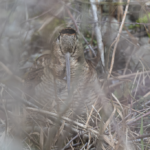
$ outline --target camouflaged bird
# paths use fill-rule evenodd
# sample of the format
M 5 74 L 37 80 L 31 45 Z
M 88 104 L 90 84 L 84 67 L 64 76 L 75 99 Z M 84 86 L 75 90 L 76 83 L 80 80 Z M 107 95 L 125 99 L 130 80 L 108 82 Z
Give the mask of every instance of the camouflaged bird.
M 59 114 L 66 109 L 70 112 L 75 112 L 76 110 L 80 114 L 86 113 L 87 110 L 90 111 L 95 102 L 100 99 L 98 98 L 104 95 L 103 94 L 98 82 L 97 74 L 93 68 L 87 63 L 85 59 L 82 45 L 78 39 L 78 35 L 74 29 L 68 27 L 60 31 L 57 40 L 53 43 L 53 47 L 50 52 L 50 54 L 46 54 L 38 58 L 28 74 L 26 78 L 27 87 L 28 89 L 33 88 L 35 93 L 34 99 L 43 107 L 43 109 L 51 111 Z

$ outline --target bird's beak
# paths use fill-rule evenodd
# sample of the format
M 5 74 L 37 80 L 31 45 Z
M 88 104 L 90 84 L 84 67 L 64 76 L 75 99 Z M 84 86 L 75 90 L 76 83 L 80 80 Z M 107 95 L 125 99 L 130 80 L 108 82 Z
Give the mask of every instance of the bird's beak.
M 66 63 L 66 76 L 67 82 L 68 94 L 70 91 L 70 75 L 71 77 L 70 72 L 70 53 L 68 51 L 65 55 Z

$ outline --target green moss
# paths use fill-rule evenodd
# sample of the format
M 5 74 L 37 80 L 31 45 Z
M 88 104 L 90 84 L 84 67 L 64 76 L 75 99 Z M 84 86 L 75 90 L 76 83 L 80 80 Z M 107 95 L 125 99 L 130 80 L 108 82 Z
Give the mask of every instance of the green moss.
M 135 22 L 140 23 L 148 23 L 150 20 L 150 13 L 147 13 L 149 14 L 146 14 L 142 17 L 141 17 Z
M 150 22 L 150 13 L 143 15 L 143 17 L 140 17 L 137 21 L 136 19 L 136 23 L 146 23 Z M 129 29 L 134 30 L 143 26 L 144 25 L 136 24 L 134 25 L 132 25 L 128 26 Z M 146 33 L 148 34 L 148 37 L 150 37 L 150 33 Z
M 95 45 L 97 45 L 97 42 L 95 37 L 92 39 L 92 36 L 90 32 L 87 31 L 84 33 L 84 35 L 87 41 L 87 42 L 92 42 L 92 44 L 95 46 Z M 82 41 L 83 45 L 85 45 L 86 48 L 86 45 L 87 45 L 86 42 L 84 40 Z M 92 40 L 92 41 L 91 41 Z
M 135 29 L 140 27 L 140 25 L 138 24 L 134 25 L 131 25 L 127 28 L 131 29 Z

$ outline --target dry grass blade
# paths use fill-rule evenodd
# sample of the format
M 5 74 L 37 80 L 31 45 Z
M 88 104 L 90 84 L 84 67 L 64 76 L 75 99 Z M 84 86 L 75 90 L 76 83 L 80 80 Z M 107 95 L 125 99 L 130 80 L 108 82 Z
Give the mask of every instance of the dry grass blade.
M 112 96 L 117 102 L 120 106 L 123 111 L 123 108 L 121 104 L 115 95 L 112 93 Z
M 59 137 L 63 131 L 64 129 L 65 122 L 64 120 L 61 126 L 58 131 L 58 132 L 55 137 L 54 141 L 54 145 L 56 143 Z
M 117 111 L 121 118 L 123 119 L 123 115 L 119 108 L 117 108 Z
M 126 6 L 124 14 L 120 28 L 118 34 L 116 38 L 116 42 L 114 48 L 112 56 L 111 64 L 108 76 L 108 80 L 109 79 L 113 68 L 115 56 L 116 50 L 120 37 L 123 27 L 127 13 L 130 1 L 131 0 L 128 0 L 128 4 Z
M 62 117 L 60 118 L 70 123 L 72 123 L 80 127 L 81 128 L 86 130 L 96 135 L 100 135 L 98 134 L 100 133 L 95 130 L 91 128 L 86 128 L 85 125 L 78 122 L 77 122 L 65 117 Z M 54 113 L 46 111 L 39 109 L 41 110 L 37 109 L 28 107 L 26 109 L 29 111 L 31 111 L 43 114 L 48 115 L 51 117 L 55 117 L 58 118 L 58 115 Z
M 78 0 L 74 1 L 50 0 L 39 1 L 39 0 L 24 1 L 20 0 L 7 0 L 0 2 L 0 14 L 0 78 L 0 150 L 17 149 L 10 146 L 10 139 L 15 146 L 22 145 L 18 149 L 35 150 L 60 150 L 74 149 L 87 150 L 99 149 L 106 150 L 120 150 L 124 149 L 129 150 L 141 149 L 146 150 L 150 149 L 150 126 L 149 128 L 150 120 L 150 90 L 149 31 L 150 17 L 148 0 L 144 0 L 140 2 L 135 2 L 119 0 L 110 2 L 100 2 L 100 0 L 90 0 L 89 2 Z M 70 59 L 70 76 L 68 84 L 70 88 L 69 97 L 67 91 L 66 64 L 64 59 L 65 53 L 72 50 L 73 49 Z M 29 70 L 28 78 L 22 79 Z M 63 47 L 63 43 L 67 43 L 68 47 Z M 15 140 L 19 140 L 19 144 L 13 141 Z M 103 74 L 106 68 L 107 74 Z M 27 88 L 23 85 L 28 84 Z M 81 88 L 77 87 L 81 84 Z M 104 61 L 104 54 L 106 59 Z M 103 67 L 104 63 L 106 67 Z
M 90 113 L 90 115 L 89 115 L 85 125 L 85 129 L 87 127 L 92 114 L 94 109 L 95 104 L 96 106 L 97 101 L 95 101 L 94 105 L 91 110 Z
M 108 136 L 104 135 L 103 138 L 105 142 L 109 144 L 113 149 L 115 145 L 114 146 L 114 142 L 112 142 Z
M 150 71 L 146 71 L 142 72 L 144 71 L 140 72 L 138 70 L 138 73 L 133 73 L 125 75 L 115 76 L 108 79 L 108 81 L 110 81 L 116 79 L 121 80 L 122 79 L 129 78 L 133 77 L 132 78 L 138 75 L 142 74 L 146 74 L 150 73 Z M 105 80 L 103 79 L 101 79 L 98 81 L 102 82 Z
M 104 125 L 103 129 L 103 133 L 104 132 L 112 120 L 114 116 L 116 111 L 116 107 L 114 107 L 114 109 L 111 115 Z

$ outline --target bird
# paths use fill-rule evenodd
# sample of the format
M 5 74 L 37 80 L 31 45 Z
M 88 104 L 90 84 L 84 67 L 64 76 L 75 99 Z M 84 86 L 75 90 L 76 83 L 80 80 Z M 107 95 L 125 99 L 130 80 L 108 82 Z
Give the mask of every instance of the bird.
M 76 30 L 70 27 L 68 27 L 61 30 L 57 38 L 53 43 L 53 45 L 48 54 L 44 54 L 38 58 L 36 60 L 33 66 L 32 66 L 25 79 L 26 86 L 31 95 L 34 99 L 38 105 L 42 106 L 43 109 L 60 114 L 77 114 L 81 115 L 91 111 L 93 104 L 99 103 L 100 99 L 105 95 L 99 83 L 96 71 L 87 61 L 85 58 L 83 49 L 81 41 Z

